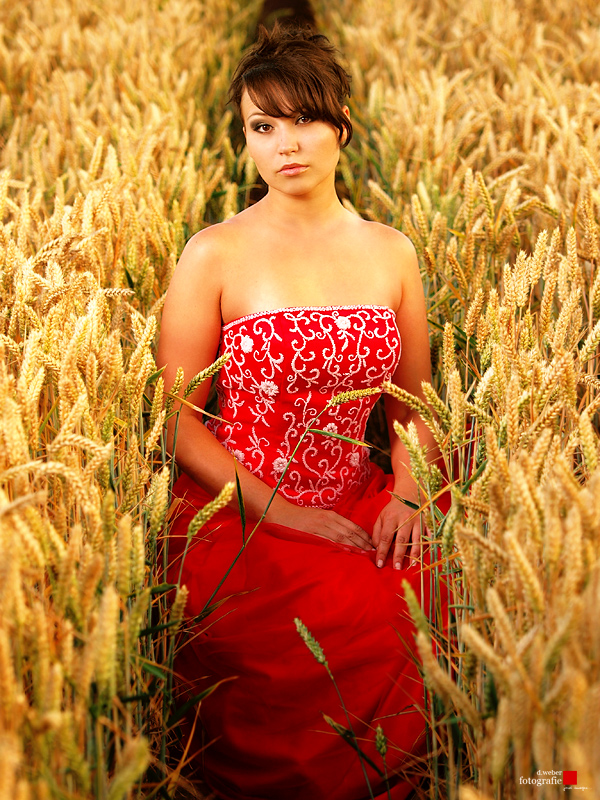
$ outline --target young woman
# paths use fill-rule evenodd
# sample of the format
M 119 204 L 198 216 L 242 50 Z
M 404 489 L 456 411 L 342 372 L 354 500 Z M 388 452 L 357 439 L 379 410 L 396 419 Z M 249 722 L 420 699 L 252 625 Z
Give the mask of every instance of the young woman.
M 178 512 L 170 534 L 171 578 L 178 579 L 189 520 L 238 474 L 248 520 L 258 520 L 280 484 L 264 520 L 214 599 L 225 601 L 197 628 L 176 664 L 192 695 L 219 681 L 225 681 L 200 706 L 205 779 L 219 797 L 235 800 L 356 800 L 370 796 L 365 774 L 375 795 L 388 793 L 382 777 L 325 721 L 324 714 L 349 728 L 333 683 L 299 636 L 293 620 L 300 618 L 324 650 L 362 750 L 384 772 L 384 763 L 374 744 L 378 724 L 388 739 L 386 762 L 394 799 L 410 792 L 410 760 L 423 746 L 423 688 L 411 651 L 413 631 L 402 595 L 403 579 L 422 597 L 427 580 L 420 568 L 422 523 L 398 497 L 415 502 L 419 494 L 402 444 L 392 431 L 392 476 L 370 463 L 367 448 L 338 437 L 361 441 L 376 394 L 329 405 L 340 392 L 376 388 L 389 379 L 417 396 L 430 371 L 425 302 L 414 248 L 402 233 L 352 214 L 338 201 L 334 181 L 341 147 L 350 141 L 352 130 L 348 108 L 349 79 L 326 38 L 315 33 L 275 28 L 273 32 L 262 31 L 258 42 L 242 60 L 232 82 L 231 97 L 240 112 L 248 150 L 269 190 L 264 198 L 231 219 L 195 234 L 186 246 L 172 280 L 164 309 L 158 360 L 168 386 L 181 366 L 187 381 L 225 352 L 230 356 L 218 377 L 220 419 L 204 424 L 200 415 L 182 405 L 177 432 L 175 459 L 185 474 L 176 485 Z M 188 616 L 198 616 L 243 545 L 242 521 L 236 497 L 194 538 L 182 565 L 182 582 L 189 588 Z M 388 423 L 415 420 L 423 442 L 434 446 L 416 414 L 387 396 Z M 208 397 L 205 383 L 188 399 L 202 409 Z

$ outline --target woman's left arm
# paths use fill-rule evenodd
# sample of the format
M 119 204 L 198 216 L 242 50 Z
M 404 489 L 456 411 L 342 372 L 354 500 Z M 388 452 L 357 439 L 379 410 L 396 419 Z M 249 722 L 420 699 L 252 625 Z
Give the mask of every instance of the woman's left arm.
M 400 234 L 403 238 L 399 241 L 402 294 L 397 313 L 397 324 L 401 336 L 402 350 L 399 364 L 392 378 L 394 383 L 408 392 L 424 400 L 421 383 L 431 381 L 431 370 L 429 340 L 424 292 L 415 251 L 409 240 Z M 393 546 L 393 564 L 395 569 L 401 569 L 406 555 L 411 559 L 419 558 L 421 550 L 422 519 L 420 515 L 411 520 L 414 510 L 392 496 L 389 502 L 381 512 L 374 526 L 372 541 L 377 548 L 376 561 L 378 566 L 383 566 L 389 551 Z M 411 420 L 416 426 L 421 444 L 427 446 L 428 461 L 437 458 L 437 449 L 432 434 L 416 412 L 390 395 L 385 396 L 386 415 L 390 436 L 392 465 L 394 477 L 394 494 L 416 504 L 420 504 L 418 485 L 410 470 L 409 454 L 394 430 L 393 424 L 396 420 L 406 427 Z

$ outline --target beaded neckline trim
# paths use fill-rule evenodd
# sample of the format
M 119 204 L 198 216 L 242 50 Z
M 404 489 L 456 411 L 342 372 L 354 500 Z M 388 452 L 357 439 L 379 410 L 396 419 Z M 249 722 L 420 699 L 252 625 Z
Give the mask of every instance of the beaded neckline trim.
M 284 307 L 255 312 L 240 317 L 230 321 L 222 326 L 222 330 L 226 330 L 232 326 L 260 317 L 284 313 L 307 312 L 317 312 L 330 313 L 338 311 L 363 309 L 387 311 L 395 316 L 395 312 L 389 306 L 372 304 L 349 304 L 347 305 L 313 306 L 294 306 Z

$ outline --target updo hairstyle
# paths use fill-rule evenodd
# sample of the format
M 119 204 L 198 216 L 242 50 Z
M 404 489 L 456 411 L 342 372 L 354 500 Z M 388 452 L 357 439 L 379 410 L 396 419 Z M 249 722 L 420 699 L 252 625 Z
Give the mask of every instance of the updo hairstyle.
M 253 103 L 267 115 L 275 117 L 287 117 L 299 112 L 313 119 L 330 123 L 337 129 L 341 146 L 345 147 L 350 142 L 353 130 L 351 122 L 342 110 L 350 94 L 350 77 L 337 61 L 335 48 L 324 35 L 316 33 L 308 28 L 293 28 L 276 24 L 271 31 L 261 25 L 257 41 L 238 64 L 230 86 L 229 98 L 240 113 L 242 95 L 246 89 Z

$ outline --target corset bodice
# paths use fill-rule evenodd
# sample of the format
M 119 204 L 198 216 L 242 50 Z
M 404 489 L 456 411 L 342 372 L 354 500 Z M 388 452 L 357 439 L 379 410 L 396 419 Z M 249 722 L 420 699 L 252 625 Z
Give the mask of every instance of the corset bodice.
M 252 314 L 223 325 L 219 354 L 227 352 L 231 355 L 219 375 L 217 386 L 222 422 L 210 420 L 207 425 L 220 442 L 248 469 L 272 487 L 276 485 L 301 436 L 309 426 L 363 441 L 368 416 L 378 396 L 369 396 L 341 405 L 327 407 L 328 401 L 339 392 L 376 387 L 392 376 L 400 357 L 401 343 L 393 311 L 385 306 L 354 305 L 350 306 L 286 308 Z M 333 437 L 311 432 L 307 434 L 286 473 L 279 490 L 286 499 L 303 506 L 334 507 L 343 495 L 368 478 L 370 470 L 368 449 Z

